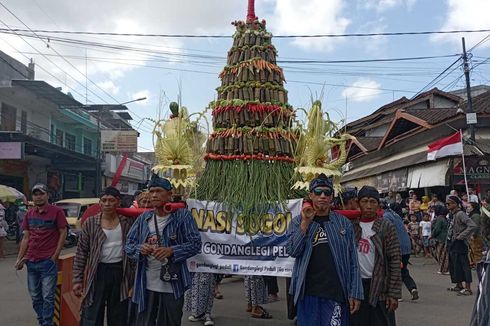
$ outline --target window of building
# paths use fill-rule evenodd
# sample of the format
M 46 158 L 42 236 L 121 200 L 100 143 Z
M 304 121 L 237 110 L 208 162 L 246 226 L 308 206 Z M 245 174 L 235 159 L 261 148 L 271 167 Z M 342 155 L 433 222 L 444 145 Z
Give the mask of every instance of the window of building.
M 63 131 L 59 129 L 56 129 L 55 138 L 55 143 L 60 146 L 63 146 Z
M 16 129 L 16 108 L 12 106 L 2 103 L 1 112 L 1 130 L 4 131 L 15 131 Z
M 27 133 L 27 112 L 25 111 L 21 111 L 21 132 L 25 134 Z
M 76 149 L 76 136 L 73 135 L 68 133 L 65 133 L 65 136 L 66 148 L 73 151 L 77 150 Z
M 83 141 L 84 145 L 84 151 L 83 151 L 85 155 L 92 155 L 92 141 L 89 139 L 84 137 Z

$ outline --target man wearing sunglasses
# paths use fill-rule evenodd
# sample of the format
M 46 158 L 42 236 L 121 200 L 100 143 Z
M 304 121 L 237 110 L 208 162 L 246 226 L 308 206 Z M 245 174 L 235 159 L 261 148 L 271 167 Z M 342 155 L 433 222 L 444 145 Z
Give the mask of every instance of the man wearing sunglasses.
M 287 248 L 290 255 L 296 258 L 291 281 L 290 292 L 297 307 L 297 315 L 298 325 L 318 326 L 327 324 L 345 326 L 349 321 L 349 315 L 358 310 L 363 294 L 352 224 L 347 218 L 331 210 L 331 202 L 334 194 L 332 180 L 323 174 L 320 175 L 309 183 L 309 198 L 312 204 L 311 214 L 302 214 L 293 219 L 288 230 L 288 241 Z

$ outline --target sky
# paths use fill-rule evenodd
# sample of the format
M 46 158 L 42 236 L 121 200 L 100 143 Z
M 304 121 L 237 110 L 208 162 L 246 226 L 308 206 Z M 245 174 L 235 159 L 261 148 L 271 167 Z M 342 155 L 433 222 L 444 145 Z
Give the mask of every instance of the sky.
M 226 63 L 226 55 L 232 43 L 232 38 L 177 38 L 39 33 L 39 38 L 0 33 L 0 49 L 26 65 L 32 57 L 36 65 L 36 77 L 72 94 L 78 101 L 89 104 L 122 103 L 143 97 L 147 100 L 128 104 L 134 128 L 140 132 L 139 151 L 153 151 L 152 129 L 155 121 L 169 116 L 168 102 L 181 100 L 191 113 L 204 111 L 216 95 L 216 88 L 221 84 L 218 75 Z M 449 34 L 360 37 L 313 38 L 273 38 L 272 42 L 278 50 L 279 65 L 284 69 L 290 104 L 297 108 L 310 108 L 312 100 L 321 100 L 324 108 L 335 122 L 351 121 L 371 113 L 381 106 L 403 96 L 410 98 L 423 90 L 434 87 L 447 91 L 465 87 L 463 73 L 459 62 L 433 83 L 429 84 L 458 58 L 451 55 L 462 54 L 461 37 L 465 36 L 466 48 L 470 50 L 471 85 L 490 84 L 489 62 L 485 61 L 490 55 L 490 32 Z M 111 0 L 98 1 L 24 0 L 0 0 L 0 30 L 18 29 L 156 34 L 233 35 L 232 21 L 246 18 L 247 0 L 141 0 L 137 1 Z M 345 34 L 490 29 L 490 1 L 486 0 L 271 0 L 256 0 L 256 16 L 267 21 L 267 29 L 275 35 Z M 427 56 L 449 56 L 440 58 L 386 62 L 302 63 L 297 60 L 346 61 L 423 57 Z

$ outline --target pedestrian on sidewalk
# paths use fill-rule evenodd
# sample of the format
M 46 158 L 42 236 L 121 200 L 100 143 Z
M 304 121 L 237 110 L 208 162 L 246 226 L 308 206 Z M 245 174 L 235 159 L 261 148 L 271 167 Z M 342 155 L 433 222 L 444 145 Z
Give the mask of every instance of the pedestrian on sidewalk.
M 192 322 L 203 321 L 205 326 L 211 326 L 215 324 L 211 316 L 211 314 L 214 302 L 216 282 L 215 274 L 207 273 L 195 272 L 197 273 L 191 273 L 192 281 L 192 285 L 190 289 L 185 292 L 184 302 L 185 310 L 192 314 L 187 319 Z
M 472 279 L 470 264 L 468 256 L 468 247 L 467 243 L 472 234 L 474 233 L 477 227 L 475 223 L 470 219 L 462 209 L 462 201 L 457 196 L 448 196 L 446 202 L 449 212 L 450 222 L 448 232 L 449 267 L 452 282 L 456 285 L 447 289 L 450 291 L 457 291 L 459 295 L 472 295 L 471 285 Z M 465 286 L 461 285 L 464 281 Z
M 471 318 L 470 322 L 470 326 L 490 326 L 490 249 L 483 259 L 483 261 L 478 264 L 477 269 L 479 280 L 479 285 L 477 290 L 477 294 Z M 482 207 L 481 218 L 481 234 L 484 239 L 490 239 L 490 212 L 484 207 Z
M 247 300 L 247 307 L 246 311 L 250 313 L 252 318 L 267 319 L 271 319 L 272 315 L 261 305 L 268 303 L 267 294 L 267 287 L 264 280 L 263 276 L 257 275 L 247 275 L 244 279 L 245 296 Z
M 429 241 L 431 234 L 431 229 L 430 214 L 428 213 L 424 213 L 423 216 L 423 220 L 419 223 L 422 236 L 422 244 L 425 258 L 430 258 L 430 245 Z
M 401 252 L 401 274 L 402 280 L 411 295 L 411 300 L 417 300 L 419 297 L 417 286 L 408 269 L 409 261 L 411 253 L 411 242 L 408 234 L 404 226 L 403 221 L 400 215 L 395 212 L 390 206 L 394 206 L 398 210 L 402 210 L 397 207 L 398 204 L 389 205 L 385 202 L 381 200 L 381 206 L 384 210 L 383 218 L 390 221 L 395 227 L 400 244 Z
M 8 229 L 8 224 L 5 219 L 5 207 L 0 203 L 0 258 L 5 258 L 5 250 L 4 245 L 5 239 L 7 235 Z
M 152 205 L 154 209 L 141 214 L 130 229 L 125 248 L 127 255 L 137 263 L 134 286 L 133 287 L 132 302 L 136 304 L 138 314 L 135 325 L 142 326 L 164 325 L 169 326 L 180 326 L 183 313 L 184 292 L 191 287 L 192 281 L 185 261 L 201 251 L 201 239 L 200 234 L 189 210 L 184 208 L 168 213 L 164 211 L 164 206 L 172 200 L 172 186 L 169 180 L 154 175 L 149 184 L 149 191 Z
M 439 269 L 438 274 L 443 275 L 447 275 L 449 274 L 447 242 L 447 233 L 449 225 L 447 218 L 448 211 L 446 207 L 437 204 L 434 208 L 435 218 L 433 222 L 431 234 L 432 239 L 434 239 L 435 245 L 433 251 L 433 256 L 439 265 Z
M 264 280 L 267 288 L 268 298 L 268 302 L 274 302 L 279 301 L 278 293 L 279 291 L 277 277 L 273 276 L 264 276 Z
M 42 184 L 36 184 L 32 189 L 32 197 L 35 206 L 27 212 L 23 222 L 22 228 L 24 232 L 15 266 L 16 270 L 22 270 L 24 263 L 27 267 L 27 272 L 28 288 L 32 301 L 33 308 L 36 313 L 38 322 L 40 326 L 52 326 L 54 313 L 54 301 L 58 270 L 57 265 L 57 261 L 66 237 L 68 223 L 62 209 L 48 203 L 48 189 L 46 185 Z
M 295 260 L 289 292 L 294 296 L 294 301 L 297 307 L 297 321 L 299 326 L 337 325 L 342 326 L 349 324 L 349 314 L 354 314 L 359 309 L 360 301 L 363 297 L 363 293 L 352 223 L 345 217 L 331 210 L 330 206 L 334 195 L 332 180 L 322 173 L 316 178 L 310 182 L 309 195 L 312 205 L 311 214 L 303 213 L 293 218 L 289 227 L 287 235 L 288 239 L 287 246 L 288 252 Z
M 359 311 L 351 316 L 350 326 L 396 326 L 395 311 L 398 306 L 398 301 L 401 297 L 401 289 L 402 283 L 400 266 L 401 262 L 401 251 L 397 233 L 395 226 L 386 219 L 378 217 L 377 213 L 379 208 L 379 193 L 373 186 L 363 186 L 358 193 L 358 199 L 361 212 L 360 220 L 354 221 L 354 229 L 357 243 L 359 264 L 364 294 Z
M 134 219 L 117 214 L 116 209 L 121 205 L 121 195 L 118 189 L 108 186 L 103 192 L 100 198 L 101 213 L 87 219 L 83 226 L 79 237 L 77 250 L 73 266 L 73 291 L 76 296 L 82 298 L 80 326 L 103 326 L 106 316 L 108 326 L 127 326 L 128 314 L 128 300 L 134 274 L 133 266 L 124 251 L 127 235 Z
M 477 264 L 481 261 L 483 257 L 482 253 L 484 249 L 484 244 L 481 235 L 480 218 L 481 220 L 480 213 L 481 215 L 479 203 L 475 202 L 470 202 L 467 211 L 469 216 L 477 226 L 475 232 L 471 235 L 469 243 L 470 255 L 470 267 L 475 268 Z

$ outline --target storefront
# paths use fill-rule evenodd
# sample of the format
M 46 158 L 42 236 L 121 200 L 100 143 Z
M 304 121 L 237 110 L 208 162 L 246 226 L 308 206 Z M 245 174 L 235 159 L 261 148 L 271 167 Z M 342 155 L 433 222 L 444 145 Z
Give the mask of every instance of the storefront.
M 483 194 L 490 189 L 490 156 L 486 155 L 487 156 L 473 157 L 465 157 L 466 174 L 468 186 Z M 463 163 L 461 158 L 455 158 L 453 163 L 452 176 L 453 185 L 457 188 L 464 188 L 465 186 Z

